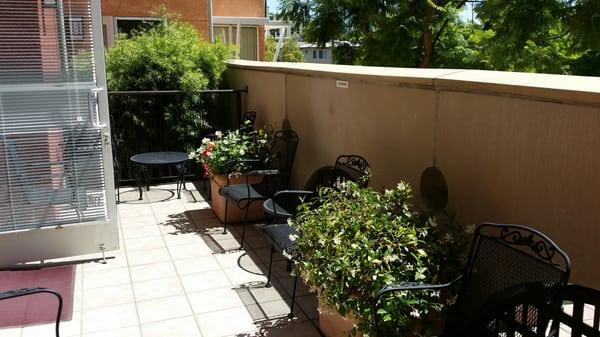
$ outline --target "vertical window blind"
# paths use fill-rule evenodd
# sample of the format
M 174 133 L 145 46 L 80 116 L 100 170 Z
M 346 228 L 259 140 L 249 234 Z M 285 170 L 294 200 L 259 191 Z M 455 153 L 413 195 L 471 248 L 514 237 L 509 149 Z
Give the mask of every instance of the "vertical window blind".
M 102 134 L 97 107 L 97 93 L 94 63 L 90 0 L 1 0 L 0 8 L 0 234 L 28 229 L 61 226 L 108 220 L 102 151 Z
M 258 60 L 258 27 L 254 26 L 241 26 L 240 37 L 240 41 L 237 41 L 237 26 L 233 25 L 216 25 L 214 28 L 214 32 L 215 38 L 226 44 L 235 45 L 239 48 L 239 58 L 246 60 Z

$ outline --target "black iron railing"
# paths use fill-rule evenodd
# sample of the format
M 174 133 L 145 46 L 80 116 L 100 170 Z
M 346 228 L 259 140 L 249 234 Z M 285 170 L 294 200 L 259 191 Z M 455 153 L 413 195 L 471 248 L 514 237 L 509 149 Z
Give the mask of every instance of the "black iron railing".
M 146 91 L 108 91 L 113 141 L 114 159 L 116 163 L 115 168 L 118 172 L 116 176 L 122 184 L 132 184 L 135 180 L 135 170 L 129 159 L 132 155 L 143 152 L 166 151 L 176 151 L 187 152 L 199 146 L 203 137 L 217 130 L 227 130 L 239 127 L 243 113 L 242 104 L 242 96 L 247 90 L 222 89 L 218 90 L 206 90 L 191 94 L 178 90 Z M 167 167 L 157 168 L 150 171 L 150 178 L 154 180 L 170 179 L 176 177 L 175 169 Z M 189 162 L 188 175 L 198 175 L 201 170 L 195 163 Z

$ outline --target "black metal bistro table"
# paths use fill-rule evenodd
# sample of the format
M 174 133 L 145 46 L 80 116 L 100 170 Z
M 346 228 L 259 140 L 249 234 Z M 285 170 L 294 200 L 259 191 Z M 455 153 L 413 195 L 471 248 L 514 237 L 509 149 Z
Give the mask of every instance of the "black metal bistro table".
M 177 198 L 181 199 L 181 188 L 185 189 L 185 171 L 186 173 L 185 162 L 189 159 L 188 154 L 181 152 L 148 152 L 134 155 L 130 157 L 130 161 L 137 166 L 136 180 L 139 193 L 139 200 L 143 200 L 142 179 L 145 180 L 147 191 L 149 191 L 148 167 L 153 166 L 171 165 L 176 167 L 178 172 L 177 181 Z

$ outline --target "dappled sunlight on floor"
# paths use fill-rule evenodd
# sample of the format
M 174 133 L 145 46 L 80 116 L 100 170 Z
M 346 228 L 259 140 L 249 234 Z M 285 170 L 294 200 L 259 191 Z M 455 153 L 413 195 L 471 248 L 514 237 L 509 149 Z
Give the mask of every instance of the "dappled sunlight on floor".
M 224 234 L 222 225 L 210 210 L 210 203 L 205 201 L 192 184 L 187 183 L 188 191 L 183 191 L 181 200 L 175 197 L 175 184 L 152 186 L 149 192 L 144 191 L 144 200 L 138 201 L 137 189 L 122 188 L 119 209 L 121 250 L 109 253 L 116 258 L 107 264 L 90 264 L 77 266 L 75 283 L 73 320 L 61 324 L 61 337 L 142 337 L 167 336 L 171 337 L 290 336 L 319 337 L 315 297 L 299 282 L 295 319 L 288 319 L 289 308 L 293 279 L 286 271 L 285 261 L 279 253 L 274 258 L 272 288 L 264 287 L 269 255 L 269 246 L 258 225 L 248 225 L 246 249 L 239 251 L 241 226 L 231 226 L 231 230 Z M 0 329 L 0 337 L 53 337 L 53 325 L 47 324 L 22 328 Z

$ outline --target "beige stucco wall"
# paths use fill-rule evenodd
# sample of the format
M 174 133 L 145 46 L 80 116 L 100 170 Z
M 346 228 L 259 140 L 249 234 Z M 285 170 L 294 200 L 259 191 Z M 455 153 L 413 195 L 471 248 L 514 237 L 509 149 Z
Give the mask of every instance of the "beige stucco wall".
M 600 130 L 600 78 L 593 78 L 478 71 L 374 68 L 306 64 L 296 65 L 236 61 L 229 66 L 228 78 L 234 87 L 248 86 L 247 108 L 258 112 L 257 125 L 269 124 L 278 129 L 287 120 L 300 138 L 292 182 L 300 187 L 314 169 L 332 163 L 339 153 L 355 153 L 364 155 L 373 167 L 372 187 L 394 186 L 401 179 L 410 182 L 418 194 L 418 180 L 423 169 L 434 164 L 446 175 L 450 194 L 449 206 L 457 211 L 460 222 L 468 224 L 489 221 L 503 223 L 519 223 L 531 225 L 550 235 L 572 258 L 574 267 L 572 281 L 600 288 Z M 336 88 L 336 79 L 349 81 L 349 89 Z

